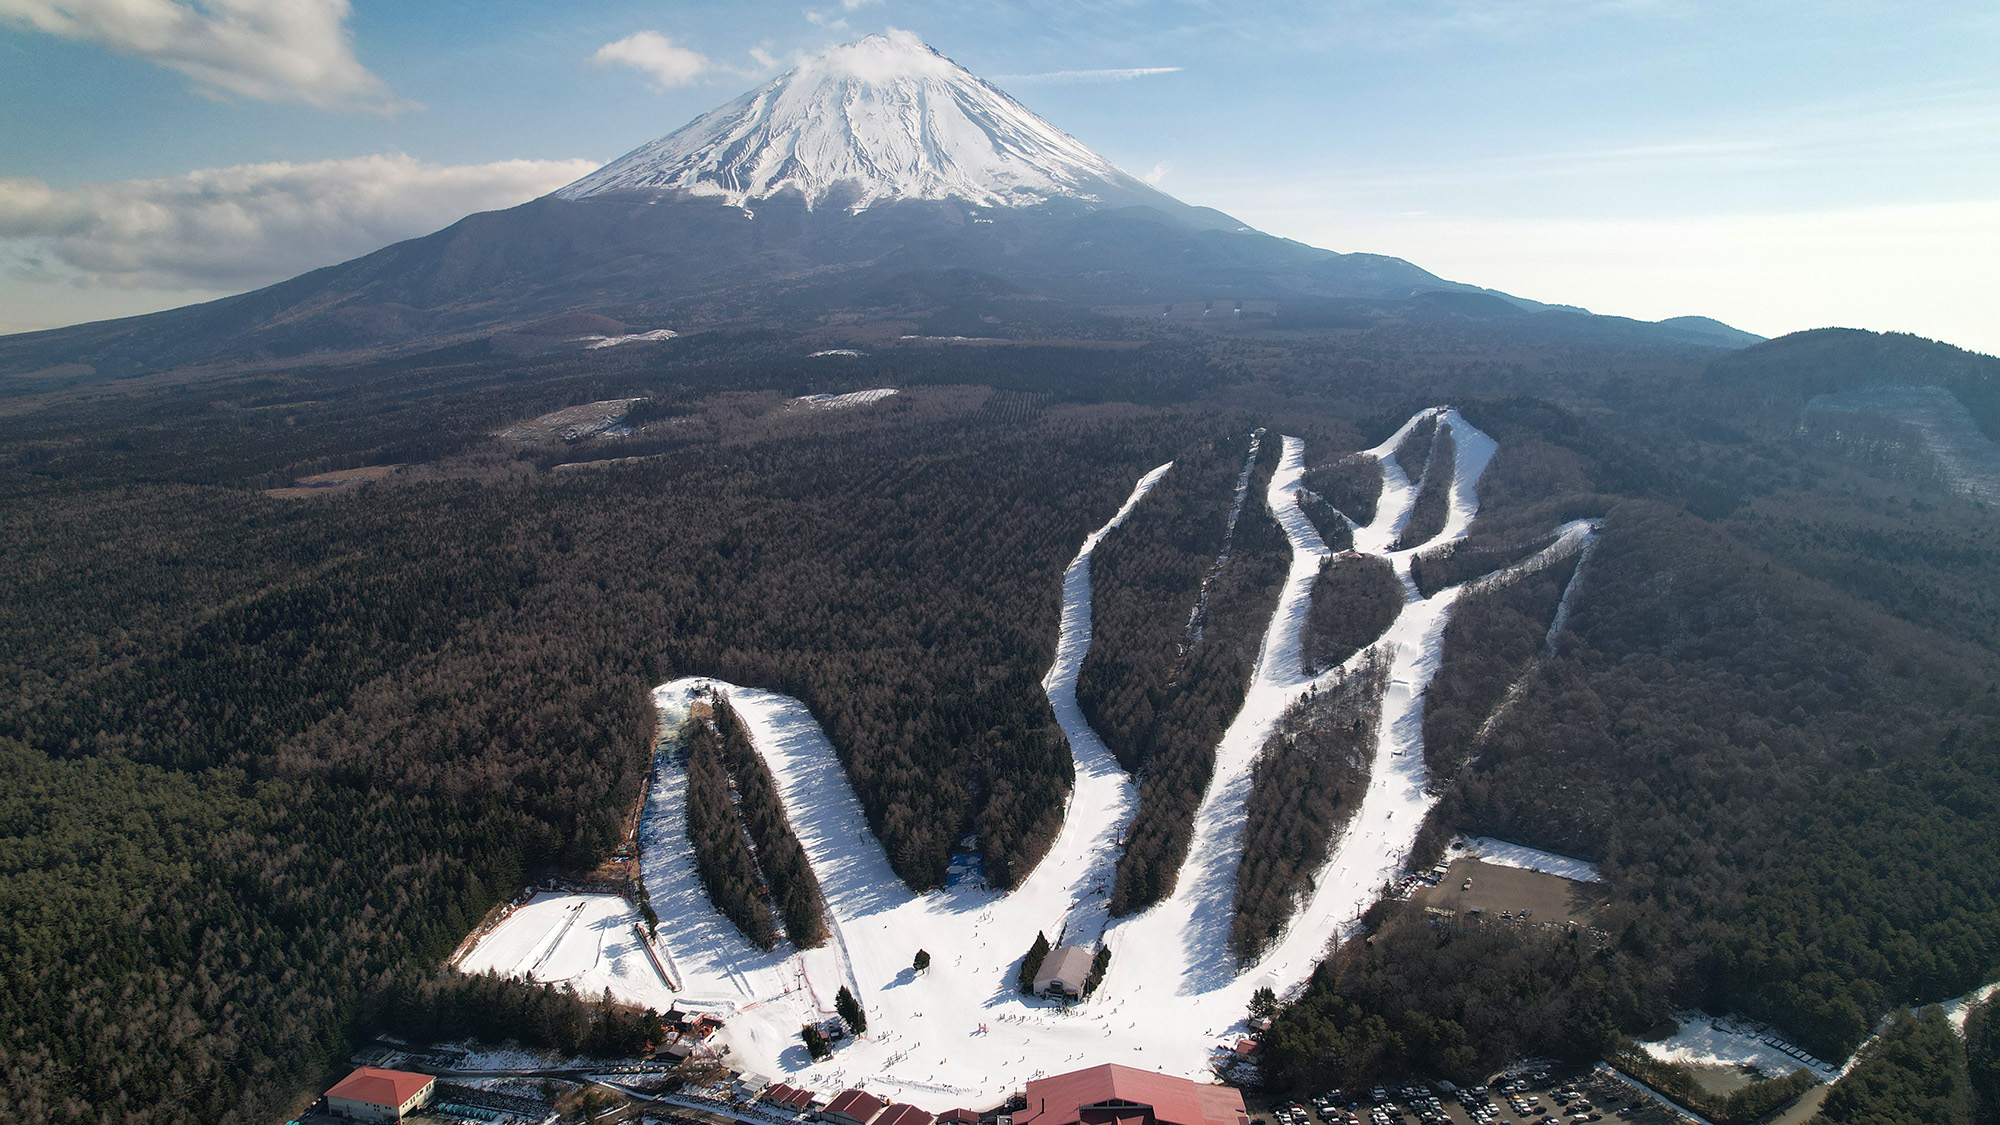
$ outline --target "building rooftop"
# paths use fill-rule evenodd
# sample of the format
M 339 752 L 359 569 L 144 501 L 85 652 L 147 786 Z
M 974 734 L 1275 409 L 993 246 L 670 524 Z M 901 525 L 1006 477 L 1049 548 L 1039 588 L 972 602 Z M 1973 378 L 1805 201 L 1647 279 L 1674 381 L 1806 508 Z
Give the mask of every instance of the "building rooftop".
M 326 1092 L 328 1098 L 340 1098 L 377 1105 L 399 1108 L 433 1081 L 434 1076 L 365 1066 L 357 1069 Z
M 1046 956 L 1035 978 L 1033 991 L 1042 992 L 1053 982 L 1060 982 L 1070 994 L 1080 994 L 1090 971 L 1094 953 L 1079 946 L 1063 946 L 1052 951 Z
M 1240 1092 L 1229 1087 L 1206 1084 L 1114 1064 L 1108 1064 L 1028 1082 L 1025 1092 L 1026 1106 L 1013 1116 L 1014 1125 L 1249 1125 Z
M 886 1103 L 862 1090 L 846 1089 L 834 1097 L 822 1112 L 842 1115 L 860 1121 L 869 1122 L 885 1108 Z
M 894 1103 L 885 1108 L 881 1115 L 874 1120 L 873 1125 L 931 1125 L 935 1119 L 933 1115 L 915 1106 L 901 1103 Z

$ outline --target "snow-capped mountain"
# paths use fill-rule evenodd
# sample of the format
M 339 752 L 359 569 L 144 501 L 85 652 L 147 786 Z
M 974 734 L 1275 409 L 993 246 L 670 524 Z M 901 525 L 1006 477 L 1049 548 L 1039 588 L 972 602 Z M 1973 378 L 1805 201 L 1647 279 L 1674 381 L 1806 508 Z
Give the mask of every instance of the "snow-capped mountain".
M 675 195 L 714 198 L 737 207 L 793 191 L 810 207 L 835 204 L 854 212 L 886 200 L 959 200 L 981 206 L 1034 205 L 1060 196 L 1090 200 L 1156 193 L 1002 92 L 933 50 L 910 32 L 894 31 L 837 47 L 560 190 L 554 197 L 571 201 L 609 194 Z
M 75 368 L 95 380 L 192 365 L 409 350 L 524 331 L 580 315 L 639 330 L 666 327 L 683 334 L 725 324 L 820 326 L 830 319 L 919 320 L 949 336 L 976 322 L 980 334 L 1067 332 L 1100 315 L 1163 317 L 1181 303 L 1258 302 L 1304 320 L 1519 316 L 1542 306 L 1440 278 L 1402 259 L 1367 253 L 1336 253 L 1264 234 L 1219 211 L 1185 203 L 1140 181 L 906 32 L 841 45 L 554 193 L 507 210 L 474 214 L 444 229 L 253 292 L 147 316 L 0 338 L 0 374 Z

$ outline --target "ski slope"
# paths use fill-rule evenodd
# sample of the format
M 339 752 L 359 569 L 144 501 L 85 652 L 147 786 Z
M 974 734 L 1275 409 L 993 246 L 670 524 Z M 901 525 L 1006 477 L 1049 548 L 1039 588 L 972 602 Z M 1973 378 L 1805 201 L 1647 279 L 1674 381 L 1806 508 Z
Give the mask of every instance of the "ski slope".
M 468 952 L 458 967 L 469 975 L 491 971 L 536 982 L 571 986 L 584 997 L 600 996 L 607 987 L 619 997 L 663 1009 L 671 1002 L 672 990 L 644 951 L 640 935 L 641 919 L 632 905 L 620 896 L 600 894 L 570 894 L 543 892 L 518 907 Z
M 755 950 L 709 903 L 696 877 L 686 835 L 686 780 L 671 739 L 662 742 L 641 829 L 643 877 L 661 922 L 659 949 L 681 981 L 672 1001 L 725 1016 L 733 1065 L 828 1093 L 853 1085 L 935 1110 L 995 1105 L 1032 1078 L 1109 1060 L 1201 1079 L 1234 1040 L 1256 988 L 1292 993 L 1403 867 L 1430 803 L 1422 749 L 1422 700 L 1435 671 L 1452 605 L 1471 584 L 1422 597 L 1409 579 L 1409 559 L 1463 536 L 1477 515 L 1477 484 L 1496 446 L 1453 409 L 1425 411 L 1374 451 L 1385 482 L 1375 519 L 1355 531 L 1356 550 L 1390 559 L 1404 579 L 1406 606 L 1384 637 L 1337 669 L 1308 670 L 1301 649 L 1313 585 L 1329 550 L 1299 506 L 1305 445 L 1286 436 L 1264 501 L 1290 540 L 1291 563 L 1242 705 L 1217 747 L 1213 779 L 1197 811 L 1192 842 L 1173 894 L 1144 913 L 1112 921 L 1105 910 L 1116 861 L 1136 807 L 1136 786 L 1085 720 L 1076 700 L 1076 680 L 1091 639 L 1091 560 L 1096 548 L 1141 504 L 1172 463 L 1145 474 L 1113 517 L 1087 537 L 1065 573 L 1060 634 L 1044 687 L 1076 763 L 1064 824 L 1047 855 L 1011 894 L 965 886 L 913 895 L 895 876 L 821 728 L 804 705 L 786 696 L 697 676 L 655 690 L 663 730 L 679 730 L 698 692 L 726 695 L 767 767 L 824 891 L 832 938 L 818 950 Z M 1227 943 L 1254 761 L 1287 708 L 1376 656 L 1387 657 L 1389 672 L 1366 794 L 1285 933 L 1251 967 L 1234 964 Z M 1430 416 L 1457 446 L 1447 520 L 1430 542 L 1394 551 L 1418 492 L 1392 454 L 1404 433 Z M 1015 975 L 1037 931 L 1058 943 L 1105 944 L 1114 952 L 1108 974 L 1094 998 L 1071 1009 L 1018 994 Z M 586 962 L 571 935 L 547 936 L 562 920 L 552 903 L 535 933 L 497 931 L 475 951 L 495 970 L 521 975 L 548 953 L 547 973 Z M 850 987 L 866 1006 L 871 1032 L 814 1064 L 797 1038 L 800 1025 L 826 1017 L 841 986 Z M 1568 524 L 1549 549 L 1476 582 L 1497 583 L 1588 546 L 1596 527 Z M 613 993 L 660 1008 L 661 991 L 613 982 Z M 919 948 L 933 958 L 927 973 L 910 969 Z

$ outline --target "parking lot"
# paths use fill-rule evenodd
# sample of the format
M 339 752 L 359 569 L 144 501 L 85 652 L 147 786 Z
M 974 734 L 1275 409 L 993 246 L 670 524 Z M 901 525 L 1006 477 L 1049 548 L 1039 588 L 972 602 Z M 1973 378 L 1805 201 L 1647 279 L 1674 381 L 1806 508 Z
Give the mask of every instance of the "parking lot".
M 1628 1122 L 1634 1125 L 1683 1125 L 1691 1119 L 1657 1103 L 1646 1094 L 1609 1075 L 1571 1068 L 1533 1071 L 1496 1080 L 1492 1087 L 1460 1088 L 1448 1083 L 1387 1084 L 1360 1090 L 1327 1091 L 1310 1099 L 1270 1103 L 1255 1114 L 1252 1125 L 1539 1125 L 1565 1123 Z

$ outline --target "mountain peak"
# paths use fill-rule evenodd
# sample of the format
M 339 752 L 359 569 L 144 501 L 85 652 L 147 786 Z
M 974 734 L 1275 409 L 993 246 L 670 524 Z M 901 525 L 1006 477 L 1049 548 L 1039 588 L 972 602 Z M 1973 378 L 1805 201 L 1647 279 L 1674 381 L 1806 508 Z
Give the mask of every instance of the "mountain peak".
M 787 193 L 801 195 L 809 208 L 832 202 L 856 212 L 878 202 L 903 199 L 956 199 L 979 206 L 1025 206 L 1063 197 L 1090 200 L 1149 189 L 999 90 L 942 56 L 909 31 L 892 31 L 833 48 L 667 136 L 640 148 L 555 193 L 559 199 L 575 200 L 604 195 L 713 197 L 736 207 Z

